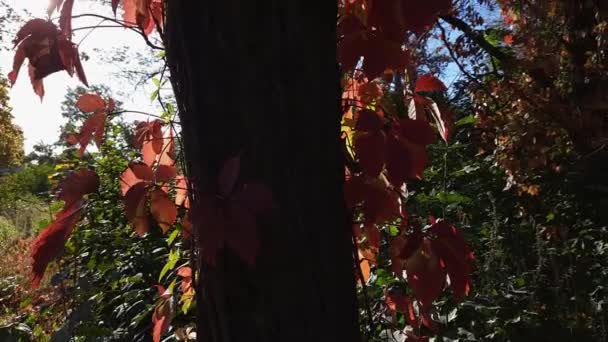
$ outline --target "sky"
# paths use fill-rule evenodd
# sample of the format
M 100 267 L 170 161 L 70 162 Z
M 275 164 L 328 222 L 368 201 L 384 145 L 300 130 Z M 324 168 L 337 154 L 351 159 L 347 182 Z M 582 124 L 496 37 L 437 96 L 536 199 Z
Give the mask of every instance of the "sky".
M 25 138 L 24 147 L 27 154 L 37 142 L 54 143 L 59 138 L 59 127 L 65 120 L 61 117 L 60 108 L 68 89 L 81 85 L 76 77 L 72 78 L 64 71 L 51 74 L 44 79 L 46 93 L 42 101 L 34 93 L 27 72 L 27 65 L 21 68 L 17 81 L 9 93 L 14 121 L 23 130 Z M 130 54 L 138 53 L 149 54 L 149 50 L 140 36 L 133 32 L 122 28 L 98 28 L 88 35 L 79 46 L 80 53 L 85 52 L 92 58 L 88 61 L 83 61 L 83 65 L 89 84 L 105 84 L 111 88 L 116 98 L 124 103 L 123 108 L 153 113 L 158 113 L 158 107 L 151 102 L 149 95 L 152 91 L 154 85 L 148 84 L 147 89 L 135 88 L 134 84 L 113 74 L 127 67 L 129 63 L 106 63 L 100 60 L 99 53 L 92 49 L 99 48 L 109 52 L 115 47 L 127 46 Z M 46 10 L 49 0 L 4 0 L 28 20 L 35 17 L 47 18 Z M 75 2 L 73 13 L 95 13 L 113 17 L 110 5 L 102 5 L 98 2 L 81 0 Z M 0 71 L 5 77 L 12 68 L 14 51 L 0 50 Z M 96 25 L 100 19 L 79 18 L 73 21 L 73 28 Z M 73 42 L 79 42 L 89 30 L 76 31 Z M 124 119 L 131 121 L 135 119 L 143 120 L 146 118 L 131 116 Z M 10 44 L 11 37 L 6 37 L 4 44 Z M 32 16 L 24 15 L 22 10 L 28 10 Z

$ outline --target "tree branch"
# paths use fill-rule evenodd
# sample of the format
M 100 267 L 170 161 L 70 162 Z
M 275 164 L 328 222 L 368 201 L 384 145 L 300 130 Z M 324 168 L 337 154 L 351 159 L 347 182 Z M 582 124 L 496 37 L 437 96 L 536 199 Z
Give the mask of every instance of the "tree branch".
M 485 39 L 481 33 L 475 30 L 468 24 L 462 20 L 453 16 L 440 16 L 439 18 L 461 31 L 470 39 L 489 54 L 493 57 L 497 59 L 502 62 L 506 62 L 512 59 L 512 57 L 505 53 L 499 48 L 493 45 Z

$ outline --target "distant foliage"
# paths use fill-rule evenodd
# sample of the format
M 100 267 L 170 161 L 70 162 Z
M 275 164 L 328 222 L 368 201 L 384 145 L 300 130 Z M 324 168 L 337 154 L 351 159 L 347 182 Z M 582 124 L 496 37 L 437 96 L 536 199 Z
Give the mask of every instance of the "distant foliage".
M 23 133 L 19 127 L 12 122 L 13 117 L 11 113 L 11 109 L 8 104 L 9 99 L 8 94 L 8 81 L 0 74 L 0 175 L 5 172 L 2 170 L 4 169 L 20 165 L 22 163 L 24 155 L 23 144 Z

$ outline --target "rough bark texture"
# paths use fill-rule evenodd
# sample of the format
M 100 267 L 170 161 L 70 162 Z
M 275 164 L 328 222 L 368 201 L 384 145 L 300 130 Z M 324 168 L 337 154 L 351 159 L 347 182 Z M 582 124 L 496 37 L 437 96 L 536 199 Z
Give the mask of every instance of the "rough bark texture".
M 273 0 L 233 0 L 211 1 L 171 0 L 167 5 L 166 39 L 167 55 L 180 111 L 188 172 L 196 184 L 196 193 L 215 191 L 218 170 L 225 159 L 242 152 L 242 179 L 260 181 L 271 186 L 279 208 L 276 215 L 260 226 L 259 236 L 261 249 L 256 268 L 250 269 L 230 252 L 223 253 L 216 268 L 203 265 L 199 291 L 199 341 L 359 341 L 350 224 L 342 196 L 343 168 L 340 142 L 339 77 L 335 53 L 336 44 L 335 31 L 337 10 L 335 1 Z

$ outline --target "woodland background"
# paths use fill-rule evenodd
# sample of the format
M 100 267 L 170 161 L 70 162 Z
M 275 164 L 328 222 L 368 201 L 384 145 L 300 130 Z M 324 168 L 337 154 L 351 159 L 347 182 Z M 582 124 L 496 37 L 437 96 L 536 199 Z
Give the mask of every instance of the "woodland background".
M 470 292 L 458 303 L 448 292 L 435 299 L 431 324 L 417 324 L 404 297 L 413 291 L 390 271 L 391 257 L 387 241 L 399 235 L 399 228 L 390 224 L 379 228 L 383 238 L 371 258 L 362 248 L 358 290 L 361 335 L 367 341 L 608 341 L 608 224 L 608 5 L 600 1 L 538 0 L 456 0 L 451 11 L 438 15 L 430 30 L 409 37 L 406 45 L 420 75 L 434 74 L 446 85 L 421 92 L 436 103 L 443 123 L 435 125 L 441 135 L 425 148 L 428 160 L 420 180 L 408 182 L 405 206 L 422 223 L 430 216 L 442 218 L 460 229 L 475 255 Z M 60 112 L 65 121 L 55 143 L 39 143 L 26 155 L 23 148 L 23 132 L 12 123 L 8 70 L 0 70 L 0 285 L 0 341 L 35 341 L 152 340 L 159 308 L 168 303 L 154 285 L 184 290 L 171 301 L 171 325 L 162 330 L 163 341 L 192 340 L 195 329 L 195 300 L 187 287 L 192 276 L 185 273 L 192 247 L 183 236 L 188 229 L 180 222 L 167 229 L 152 229 L 142 238 L 132 230 L 133 223 L 124 214 L 120 179 L 131 160 L 141 157 L 141 150 L 133 144 L 138 121 L 115 114 L 105 124 L 105 140 L 82 156 L 69 140 L 90 117 L 77 103 L 83 94 L 97 93 L 104 99 L 115 98 L 115 112 L 127 111 L 111 88 L 101 83 L 68 89 Z M 99 191 L 90 195 L 86 217 L 73 232 L 59 258 L 51 263 L 38 289 L 30 286 L 31 247 L 36 235 L 50 224 L 64 205 L 54 191 L 70 169 L 93 168 L 99 177 Z M 144 95 L 161 107 L 155 115 L 167 126 L 178 125 L 176 101 L 168 83 L 163 51 L 150 48 L 146 55 L 132 56 L 119 47 L 101 53 L 109 64 L 135 59 L 120 77 L 131 80 L 134 91 L 146 92 L 143 85 L 154 90 Z M 390 82 L 367 83 L 354 76 L 341 82 L 346 96 L 407 112 L 408 103 L 390 100 L 399 93 Z M 13 49 L 12 36 L 29 18 L 0 0 L 0 48 Z M 355 128 L 353 118 L 344 115 L 342 130 L 349 138 Z M 22 71 L 20 82 L 29 81 Z M 369 246 L 369 235 L 362 244 Z

